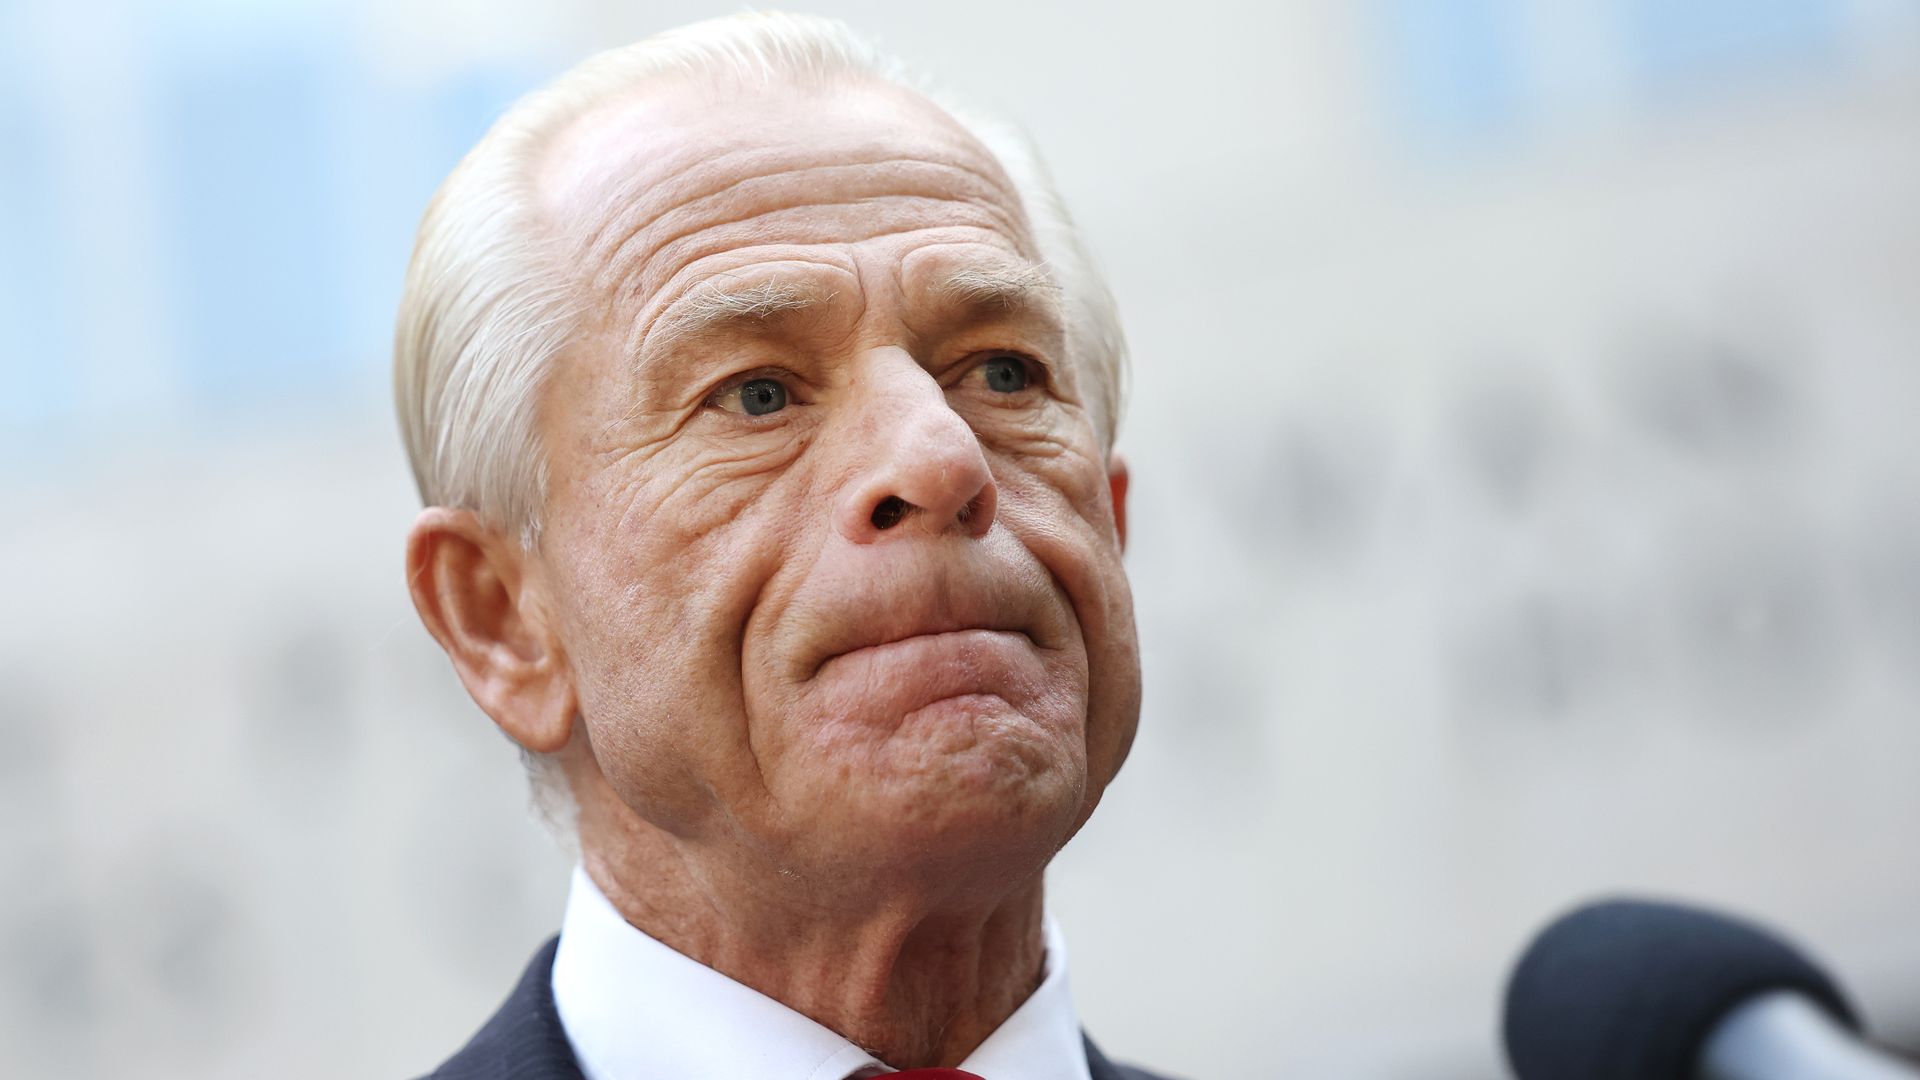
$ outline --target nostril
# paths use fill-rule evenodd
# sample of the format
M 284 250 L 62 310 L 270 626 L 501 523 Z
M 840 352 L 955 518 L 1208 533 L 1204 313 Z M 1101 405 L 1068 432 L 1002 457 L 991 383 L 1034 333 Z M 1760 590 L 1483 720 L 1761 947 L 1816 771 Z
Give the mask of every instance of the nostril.
M 871 522 L 877 530 L 886 530 L 897 524 L 906 516 L 909 506 L 904 500 L 896 496 L 888 496 L 880 501 L 871 514 Z

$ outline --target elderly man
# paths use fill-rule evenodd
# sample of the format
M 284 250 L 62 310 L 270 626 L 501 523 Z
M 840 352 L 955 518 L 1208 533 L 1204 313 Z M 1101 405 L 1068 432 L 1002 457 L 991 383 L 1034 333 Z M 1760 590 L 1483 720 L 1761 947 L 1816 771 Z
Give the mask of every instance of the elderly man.
M 893 1073 L 1008 1080 L 1140 1078 L 1084 1041 L 1068 994 L 1065 951 L 1042 906 L 1046 864 L 1088 818 L 1127 754 L 1137 721 L 1140 681 L 1130 595 L 1121 564 L 1127 473 L 1110 453 L 1124 352 L 1110 300 L 1030 154 L 994 127 L 963 121 L 903 84 L 892 65 L 834 22 L 786 16 L 745 16 L 700 24 L 594 58 L 515 106 L 449 177 L 424 218 L 399 319 L 395 389 L 407 445 L 426 506 L 410 533 L 406 565 L 415 606 L 476 702 L 526 752 L 537 790 L 574 806 L 580 861 L 559 937 L 539 953 L 499 1013 L 434 1076 L 843 1080 Z

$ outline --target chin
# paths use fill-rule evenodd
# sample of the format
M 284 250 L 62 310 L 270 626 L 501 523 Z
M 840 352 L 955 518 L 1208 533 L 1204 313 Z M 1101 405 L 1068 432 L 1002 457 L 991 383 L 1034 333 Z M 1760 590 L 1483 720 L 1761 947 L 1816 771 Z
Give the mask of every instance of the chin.
M 980 708 L 976 702 L 917 710 L 872 754 L 834 770 L 843 780 L 815 792 L 818 814 L 810 831 L 835 845 L 821 857 L 865 866 L 867 872 L 890 877 L 951 874 L 964 865 L 966 876 L 980 875 L 983 864 L 997 867 L 1009 881 L 1036 874 L 1082 822 L 1088 780 L 1084 748 L 1031 720 Z
M 878 788 L 896 786 L 918 793 L 921 806 L 979 807 L 989 812 L 1023 814 L 1065 798 L 1077 799 L 1086 782 L 1087 764 L 1082 726 L 1058 716 L 1024 711 L 995 694 L 967 694 L 943 699 L 905 713 L 878 749 L 874 778 Z
M 1059 799 L 1043 807 L 1029 807 L 1025 814 L 970 807 L 949 807 L 949 812 L 934 817 L 878 814 L 863 829 L 872 842 L 864 851 L 865 877 L 893 895 L 937 894 L 949 901 L 993 901 L 1040 878 L 1055 854 L 1071 835 L 1077 808 L 1070 799 Z

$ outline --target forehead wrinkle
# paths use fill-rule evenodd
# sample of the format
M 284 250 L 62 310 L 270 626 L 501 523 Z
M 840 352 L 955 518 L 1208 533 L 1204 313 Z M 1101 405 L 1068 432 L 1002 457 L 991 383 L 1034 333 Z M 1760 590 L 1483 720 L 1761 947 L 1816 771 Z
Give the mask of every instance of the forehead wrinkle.
M 670 154 L 652 170 L 634 172 L 613 178 L 613 190 L 598 194 L 595 201 L 614 207 L 644 207 L 649 194 L 665 195 L 670 201 L 656 213 L 631 221 L 620 213 L 609 214 L 588 238 L 583 251 L 595 259 L 614 260 L 635 236 L 671 214 L 724 195 L 749 184 L 794 173 L 820 169 L 870 168 L 904 165 L 932 165 L 962 173 L 1018 206 L 1018 192 L 1003 178 L 953 157 L 903 156 L 896 153 L 849 160 L 844 156 L 822 161 L 805 162 L 771 171 L 756 170 L 744 175 L 735 175 L 739 160 L 765 156 L 770 147 L 750 146 L 715 155 L 695 147 L 682 154 Z M 620 237 L 609 243 L 609 234 L 625 220 L 626 226 Z M 698 181 L 710 175 L 714 178 L 703 185 Z
M 917 234 L 964 235 L 982 244 L 997 240 L 1004 249 L 1020 250 L 1013 245 L 1021 237 L 1009 235 L 998 223 L 978 214 L 968 220 L 949 214 L 946 220 L 928 221 L 921 215 L 889 210 L 877 210 L 858 221 L 798 221 L 793 227 L 777 229 L 755 226 L 756 221 L 771 215 L 756 215 L 705 230 L 673 242 L 654 254 L 630 288 L 632 295 L 660 296 L 685 269 L 705 260 L 756 247 L 796 247 L 850 250 L 892 237 Z M 857 211 L 864 209 L 858 203 L 834 204 L 834 210 Z
M 956 163 L 915 158 L 888 158 L 869 161 L 807 164 L 738 178 L 714 191 L 686 199 L 636 221 L 609 245 L 604 241 L 588 258 L 603 268 L 592 283 L 597 290 L 610 290 L 636 266 L 645 268 L 670 248 L 702 233 L 808 208 L 831 208 L 908 198 L 927 199 L 966 205 L 981 210 L 1012 237 L 1024 237 L 1028 231 L 1017 200 L 1009 199 L 1012 209 L 988 195 L 1009 196 L 991 177 Z M 748 192 L 748 207 L 714 220 L 701 211 L 755 186 L 768 188 L 765 192 Z M 985 188 L 967 185 L 958 193 L 939 181 L 957 172 Z M 826 188 L 827 198 L 809 198 L 810 188 Z M 839 179 L 850 174 L 851 182 Z
M 654 168 L 618 173 L 599 189 L 584 193 L 609 210 L 584 239 L 580 250 L 585 258 L 595 261 L 612 261 L 634 237 L 672 213 L 699 202 L 726 194 L 752 178 L 737 176 L 729 180 L 726 166 L 736 158 L 751 157 L 761 148 L 745 148 L 718 155 L 704 154 L 696 146 L 653 162 Z M 716 172 L 718 182 L 698 183 L 703 177 Z M 664 205 L 648 213 L 653 203 L 665 199 Z

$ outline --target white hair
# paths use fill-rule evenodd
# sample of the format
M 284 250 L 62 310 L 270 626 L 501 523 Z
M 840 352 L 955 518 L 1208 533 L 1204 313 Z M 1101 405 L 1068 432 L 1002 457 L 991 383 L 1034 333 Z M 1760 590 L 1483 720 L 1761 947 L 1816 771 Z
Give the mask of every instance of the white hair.
M 394 386 L 400 427 L 420 494 L 425 504 L 467 508 L 514 534 L 528 550 L 538 545 L 548 476 L 534 421 L 543 378 L 586 314 L 588 296 L 537 209 L 536 178 L 546 150 L 569 124 L 595 106 L 653 81 L 693 79 L 746 87 L 874 82 L 903 87 L 938 100 L 894 61 L 839 21 L 810 16 L 752 13 L 703 21 L 596 55 L 515 103 L 460 162 L 435 194 L 420 225 L 396 323 Z M 1015 130 L 940 104 L 1000 161 L 1023 204 L 1039 253 L 1063 290 L 1069 356 L 1088 376 L 1090 407 L 1103 444 L 1111 447 L 1124 395 L 1126 352 L 1116 306 L 1031 144 Z M 569 815 L 564 781 L 546 755 L 528 755 L 536 802 L 551 818 Z

